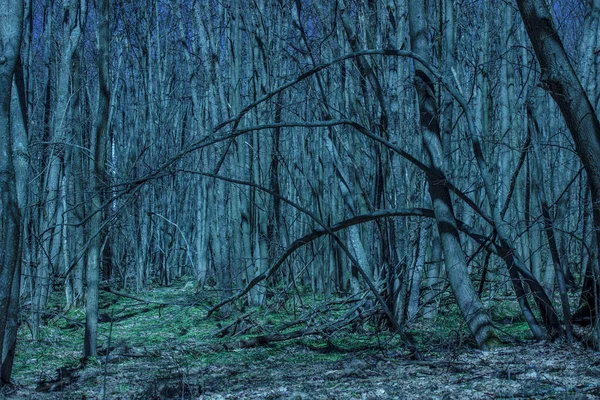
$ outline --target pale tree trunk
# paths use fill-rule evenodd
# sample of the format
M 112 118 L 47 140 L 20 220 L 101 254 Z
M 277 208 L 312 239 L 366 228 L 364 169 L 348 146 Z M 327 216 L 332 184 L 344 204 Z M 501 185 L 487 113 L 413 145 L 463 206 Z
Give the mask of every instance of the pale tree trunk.
M 14 355 L 14 346 L 11 339 L 13 327 L 18 309 L 17 302 L 19 293 L 15 289 L 20 278 L 21 216 L 18 200 L 15 167 L 13 155 L 13 140 L 11 132 L 11 91 L 16 64 L 20 54 L 24 9 L 24 4 L 22 0 L 10 0 L 3 2 L 0 6 L 0 159 L 0 249 L 0 294 L 0 353 L 2 357 L 2 366 L 0 387 L 9 382 L 12 368 L 12 359 Z M 5 359 L 10 361 L 5 365 Z
M 430 227 L 430 221 L 423 219 L 419 224 L 415 258 L 412 270 L 412 275 L 409 298 L 407 310 L 407 318 L 410 320 L 416 317 L 419 307 L 421 292 L 421 284 L 425 268 L 427 243 L 432 240 L 429 233 Z
M 248 90 L 253 101 L 264 95 L 269 86 L 270 72 L 268 68 L 270 59 L 267 48 L 258 43 L 268 43 L 271 39 L 267 36 L 268 31 L 264 30 L 261 21 L 262 16 L 266 12 L 264 0 L 254 2 L 250 17 L 244 19 L 245 25 L 254 34 L 249 38 L 254 44 L 248 56 L 253 62 L 246 64 L 246 76 L 253 76 L 253 83 Z M 250 191 L 251 205 L 252 263 L 250 272 L 252 278 L 261 274 L 268 268 L 269 251 L 268 244 L 268 214 L 272 209 L 272 201 L 254 187 Z M 250 139 L 251 146 L 250 153 L 250 162 L 251 182 L 260 185 L 264 182 L 268 182 L 267 172 L 270 164 L 272 146 L 268 135 L 263 135 L 255 130 Z M 258 286 L 255 295 L 255 304 L 262 305 L 266 302 L 266 286 L 268 282 Z M 253 110 L 248 117 L 258 125 L 262 122 L 258 113 Z
M 406 267 L 405 256 L 408 251 L 408 239 L 406 233 L 408 229 L 408 218 L 400 218 L 390 223 L 390 254 L 391 263 L 388 268 L 387 281 L 387 291 L 390 298 L 391 307 L 399 323 L 404 323 L 406 298 L 409 272 Z M 388 190 L 391 195 L 391 207 L 403 207 L 410 203 L 409 196 L 411 192 L 422 193 L 424 186 L 421 182 L 421 178 L 408 168 L 406 160 L 394 154 L 390 158 L 390 181 Z M 388 93 L 389 119 L 399 126 L 405 124 L 414 130 L 414 98 L 408 90 L 396 90 L 395 88 Z M 406 2 L 397 3 L 393 1 L 387 1 L 387 10 L 393 17 L 390 22 L 389 42 L 398 47 L 405 47 L 405 36 L 406 20 L 403 16 L 406 12 Z M 390 65 L 386 75 L 393 88 L 396 82 L 401 80 L 409 66 L 410 60 L 399 58 Z M 411 137 L 407 145 L 413 148 L 419 148 L 413 144 L 420 142 Z M 394 135 L 393 140 L 402 140 L 404 135 Z
M 249 282 L 253 277 L 254 267 L 252 263 L 253 258 L 252 249 L 252 233 L 250 195 L 249 187 L 242 186 L 235 188 L 232 192 L 233 196 L 230 205 L 230 214 L 236 221 L 232 232 L 233 242 L 233 256 L 235 265 L 241 273 L 235 272 L 239 278 L 245 277 L 244 281 Z M 231 70 L 230 79 L 231 88 L 229 101 L 226 103 L 230 105 L 230 116 L 236 116 L 242 109 L 242 88 L 244 81 L 242 30 L 242 15 L 244 11 L 240 0 L 235 0 L 232 5 L 230 27 L 232 62 L 233 66 Z M 244 180 L 248 182 L 251 170 L 251 161 L 249 157 L 249 146 L 247 142 L 251 140 L 248 135 L 238 139 L 233 145 L 235 162 L 232 166 L 232 172 Z M 260 305 L 260 295 L 257 288 L 248 294 L 248 301 L 250 305 Z
M 271 244 L 271 249 L 270 254 L 274 254 L 281 248 L 285 249 L 289 244 L 288 232 L 285 225 L 285 220 L 282 215 L 282 201 L 278 196 L 273 196 L 273 217 L 270 223 L 268 236 Z M 269 168 L 269 177 L 270 189 L 277 195 L 282 195 L 282 190 L 280 180 L 280 140 L 282 133 L 281 128 L 275 128 L 273 134 L 271 156 L 271 160 Z M 275 118 L 274 123 L 282 123 L 282 95 L 279 93 L 275 107 Z M 335 246 L 331 246 L 331 253 L 329 266 L 331 279 L 334 279 L 336 269 L 334 261 L 335 257 Z
M 228 103 L 225 99 L 225 86 L 217 59 L 220 51 L 219 38 L 214 36 L 214 29 L 211 23 L 218 24 L 225 19 L 225 9 L 217 5 L 218 18 L 211 20 L 206 19 L 203 15 L 210 15 L 211 11 L 210 4 L 199 2 L 194 5 L 194 15 L 198 33 L 198 48 L 209 77 L 202 107 L 206 114 L 200 122 L 203 128 L 210 129 L 227 116 L 226 108 Z M 232 190 L 228 196 L 224 181 L 211 180 L 207 185 L 206 197 L 203 201 L 208 203 L 206 207 L 212 206 L 217 208 L 206 213 L 211 216 L 211 219 L 202 223 L 209 224 L 207 235 L 207 251 L 211 256 L 215 282 L 222 290 L 220 295 L 224 298 L 230 296 L 233 288 L 232 269 L 238 266 L 232 264 L 229 258 L 230 254 L 231 240 L 227 220 L 227 209 L 235 194 Z M 221 167 L 220 163 L 215 162 L 217 174 Z M 228 307 L 222 310 L 223 315 L 228 315 L 229 311 Z M 221 155 L 216 155 L 214 160 L 218 160 Z
M 514 42 L 519 40 L 513 37 L 522 30 L 513 28 L 515 9 L 508 4 L 503 4 L 500 16 L 502 20 L 501 36 L 506 38 L 505 45 L 500 47 L 500 51 L 503 53 L 500 78 L 500 95 L 498 101 L 500 109 L 500 141 L 510 143 L 499 153 L 500 172 L 498 176 L 499 189 L 497 198 L 504 202 L 501 212 L 501 217 L 509 221 L 516 221 L 515 226 L 518 232 L 526 232 L 515 239 L 515 245 L 518 249 L 524 264 L 529 266 L 536 279 L 540 281 L 539 267 L 541 263 L 540 253 L 530 239 L 537 240 L 539 234 L 534 230 L 529 229 L 531 216 L 529 199 L 530 191 L 529 184 L 530 168 L 528 168 L 529 158 L 530 136 L 526 135 L 523 142 L 519 141 L 523 135 L 517 133 L 527 131 L 522 124 L 523 120 L 516 111 L 520 109 L 520 101 L 515 93 L 516 77 L 515 69 L 510 67 L 516 63 L 526 63 L 526 57 L 519 58 L 520 53 L 514 51 Z M 519 155 L 514 151 L 519 148 Z M 532 265 L 536 267 L 537 271 L 532 269 Z
M 202 179 L 197 185 L 195 196 L 196 196 L 196 213 L 195 217 L 196 223 L 196 230 L 195 247 L 197 256 L 195 262 L 195 276 L 198 283 L 202 288 L 207 277 L 208 269 L 208 250 L 210 229 L 208 208 L 210 193 L 212 187 L 206 179 Z M 199 79 L 199 74 L 196 70 L 197 68 L 192 57 L 195 54 L 202 54 L 202 62 L 209 66 L 210 58 L 205 55 L 208 53 L 205 49 L 201 52 L 198 41 L 192 41 L 191 47 L 185 46 L 184 51 L 190 83 L 192 88 L 191 93 L 192 103 L 191 112 L 192 130 L 198 130 L 205 128 L 202 117 L 202 105 L 197 88 L 201 87 L 201 83 Z M 201 12 L 200 5 L 196 1 L 193 6 L 193 11 L 196 23 L 193 27 L 200 33 L 198 34 L 203 36 L 204 32 L 201 22 Z M 186 43 L 186 34 L 183 23 L 183 18 L 180 8 L 178 12 L 180 37 L 182 42 Z M 202 159 L 202 154 L 198 157 Z M 206 45 L 202 47 L 210 47 Z
M 32 323 L 33 339 L 37 341 L 39 333 L 40 314 L 45 306 L 45 300 L 47 296 L 49 268 L 49 248 L 52 244 L 54 212 L 51 210 L 56 207 L 57 192 L 50 189 L 50 177 L 55 169 L 58 176 L 59 171 L 53 160 L 52 144 L 47 143 L 42 155 L 47 164 L 42 166 L 46 172 L 39 184 L 39 196 L 42 200 L 37 214 L 38 234 L 42 239 L 35 243 L 36 249 L 34 256 L 35 268 L 31 270 L 33 291 L 32 295 Z M 53 111 L 51 107 L 52 65 L 49 58 L 47 62 L 47 71 L 45 92 L 44 117 L 44 139 L 50 141 L 55 135 L 53 128 Z M 45 15 L 44 32 L 52 32 L 53 25 L 51 16 L 53 12 L 49 11 Z M 45 9 L 51 9 L 52 5 L 47 1 Z M 46 46 L 50 47 L 51 40 L 49 34 Z M 62 98 L 57 95 L 57 103 Z M 62 86 L 58 85 L 57 94 Z M 44 237 L 50 235 L 50 240 Z
M 84 103 L 86 97 L 82 95 L 81 72 L 81 61 L 78 50 L 73 55 L 73 111 L 78 116 L 75 120 L 74 145 L 69 151 L 69 166 L 71 177 L 70 187 L 66 190 L 71 192 L 71 200 L 75 205 L 72 212 L 71 220 L 74 226 L 68 231 L 72 234 L 70 238 L 64 237 L 63 240 L 72 251 L 74 259 L 64 256 L 65 262 L 63 266 L 66 274 L 65 278 L 66 308 L 81 305 L 83 301 L 83 283 L 86 234 L 86 229 L 82 222 L 85 218 L 85 194 L 88 188 L 86 184 L 84 169 L 87 173 L 87 155 L 82 150 L 84 146 L 84 137 L 87 133 L 83 123 L 86 109 Z
M 473 287 L 459 239 L 459 235 L 449 191 L 439 182 L 439 178 L 428 177 L 429 190 L 439 233 L 448 277 L 457 303 L 478 346 L 485 349 L 498 345 L 499 341 L 494 331 L 491 319 L 477 295 Z M 435 88 L 427 70 L 419 63 L 415 61 L 415 83 L 419 100 L 420 120 L 424 150 L 429 166 L 441 176 L 445 176 L 442 155 L 439 123 L 437 119 L 437 102 L 435 96 Z M 409 32 L 412 50 L 426 60 L 430 59 L 426 18 L 423 1 L 410 1 L 409 6 Z
M 61 183 L 65 178 L 64 173 L 64 147 L 67 140 L 67 132 L 71 129 L 70 120 L 72 107 L 70 86 L 71 82 L 71 71 L 73 55 L 80 42 L 87 8 L 87 0 L 71 0 L 63 5 L 63 10 L 60 54 L 56 82 L 56 100 L 51 117 L 50 127 L 52 144 L 47 145 L 51 148 L 48 155 L 46 171 L 43 184 L 42 205 L 43 210 L 39 221 L 40 231 L 44 238 L 41 243 L 42 251 L 41 258 L 35 278 L 35 289 L 33 303 L 33 325 L 34 339 L 38 338 L 41 316 L 46 306 L 49 294 L 50 284 L 50 266 L 56 262 L 60 263 L 59 254 L 61 243 L 63 217 Z M 47 21 L 46 28 L 50 32 L 51 22 Z M 52 3 L 47 6 L 52 8 Z M 49 73 L 49 85 L 51 85 Z
M 22 46 L 22 64 L 27 65 L 32 65 L 33 56 L 34 52 L 31 45 L 31 39 L 33 27 L 33 18 L 31 0 L 24 1 L 25 7 Z M 31 298 L 32 289 L 31 284 L 33 257 L 35 256 L 34 245 L 26 240 L 22 241 L 23 251 L 23 255 L 21 269 L 22 277 L 26 274 L 30 278 L 22 278 L 21 286 L 21 294 L 22 298 Z M 28 69 L 22 68 L 25 92 L 24 96 L 25 102 L 23 106 L 23 111 L 25 114 L 24 120 L 28 122 L 33 111 L 33 104 L 34 92 L 31 78 L 32 74 Z M 32 220 L 35 213 L 32 206 L 24 215 L 23 221 L 27 221 L 30 227 L 34 227 L 36 223 Z M 32 184 L 28 181 L 30 183 L 27 187 L 27 202 L 36 190 L 37 184 Z M 25 237 L 30 233 L 32 229 L 22 228 L 22 236 Z M 29 154 L 25 161 L 29 169 L 31 159 Z M 26 134 L 28 129 L 26 126 Z
M 198 184 L 197 190 L 196 219 L 196 251 L 197 255 L 195 272 L 197 281 L 200 286 L 203 286 L 206 280 L 208 271 L 208 244 L 209 240 L 208 203 L 210 197 L 209 192 L 209 186 L 205 179 Z
M 331 137 L 331 132 L 324 137 L 326 146 L 331 158 L 331 169 L 334 171 L 345 207 L 345 213 L 347 218 L 355 216 L 359 214 L 356 203 L 354 199 L 354 186 L 340 157 L 339 151 Z M 348 240 L 349 246 L 360 267 L 370 279 L 373 279 L 373 268 L 365 249 L 360 236 L 359 226 L 355 225 L 348 228 Z M 353 293 L 358 293 L 359 289 L 358 276 L 353 273 L 351 279 L 351 288 Z
M 538 281 L 543 282 L 542 267 L 543 263 L 542 254 L 542 245 L 541 228 L 540 224 L 535 217 L 538 211 L 536 200 L 539 197 L 538 192 L 539 187 L 530 183 L 535 179 L 533 167 L 530 156 L 528 159 L 526 184 L 525 203 L 525 215 L 526 225 L 528 228 L 526 236 L 529 244 L 530 258 L 530 268 L 533 275 Z
M 528 110 L 533 148 L 535 157 L 534 164 L 534 174 L 533 185 L 537 186 L 538 201 L 541 209 L 544 225 L 544 229 L 550 250 L 553 266 L 550 270 L 556 272 L 551 275 L 552 279 L 547 281 L 547 291 L 550 298 L 554 289 L 555 277 L 558 285 L 561 301 L 566 332 L 567 341 L 571 342 L 573 338 L 571 320 L 571 313 L 569 305 L 564 270 L 555 235 L 554 220 L 550 214 L 550 209 L 543 181 L 542 157 L 541 144 L 541 133 L 534 113 L 533 106 L 529 103 Z
M 98 302 L 98 286 L 102 262 L 102 248 L 104 243 L 105 231 L 103 227 L 103 211 L 104 191 L 106 175 L 105 166 L 107 152 L 106 148 L 109 125 L 109 107 L 110 99 L 108 58 L 109 54 L 109 15 L 110 11 L 109 0 L 99 0 L 97 4 L 98 30 L 97 34 L 99 81 L 98 107 L 95 125 L 95 137 L 92 141 L 94 158 L 93 167 L 91 172 L 92 186 L 92 215 L 90 221 L 90 233 L 91 237 L 88 255 L 86 274 L 86 317 L 84 347 L 84 357 L 97 357 Z
M 600 74 L 600 41 L 600 0 L 585 0 L 586 6 L 586 13 L 582 30 L 581 41 L 579 44 L 579 71 L 582 83 L 587 95 L 591 102 L 592 107 L 597 109 L 600 100 L 599 96 Z
M 507 220 L 515 220 L 515 207 L 508 208 L 511 200 L 509 197 L 515 197 L 510 191 L 511 186 L 517 177 L 513 176 L 513 169 L 517 166 L 514 162 L 514 151 L 518 146 L 517 142 L 519 135 L 513 133 L 514 104 L 514 83 L 512 67 L 512 37 L 511 32 L 512 18 L 511 20 L 512 10 L 508 5 L 503 5 L 497 14 L 501 19 L 501 37 L 505 38 L 497 51 L 504 55 L 501 60 L 499 86 L 499 97 L 496 104 L 500 109 L 499 134 L 497 139 L 498 143 L 508 142 L 508 146 L 497 146 L 495 153 L 498 158 L 497 163 L 499 171 L 497 177 L 498 199 L 505 203 L 502 215 L 503 219 L 507 211 L 509 216 Z M 529 260 L 528 246 L 520 246 L 520 241 L 516 243 L 524 260 Z M 493 268 L 488 275 L 495 273 Z M 510 287 L 508 280 L 505 286 Z M 523 251 L 528 251 L 524 255 Z
M 429 319 L 433 319 L 437 318 L 439 307 L 439 302 L 435 303 L 436 297 L 442 293 L 444 282 L 442 256 L 443 258 L 439 236 L 436 234 L 432 233 L 430 256 L 428 259 L 427 277 L 425 281 L 425 287 L 428 289 L 424 297 L 423 317 Z
M 450 76 L 454 73 L 457 51 L 455 0 L 439 0 L 438 12 L 439 28 L 442 35 L 439 40 L 438 63 L 443 68 L 442 73 L 446 76 Z M 429 249 L 431 250 L 431 255 L 426 273 L 426 284 L 427 290 L 423 302 L 426 306 L 423 313 L 424 317 L 433 318 L 437 315 L 438 307 L 430 304 L 439 293 L 444 284 L 444 265 L 442 259 L 439 236 L 437 233 L 430 233 Z M 441 114 L 440 119 L 441 139 L 443 154 L 444 170 L 449 177 L 454 174 L 454 165 L 461 165 L 453 161 L 451 144 L 454 122 L 454 100 L 449 92 L 443 91 L 439 95 L 439 101 Z M 466 208 L 466 216 L 473 217 L 473 213 Z M 427 194 L 427 202 L 431 201 Z
M 547 4 L 542 0 L 517 0 L 518 6 L 542 72 L 541 83 L 553 98 L 559 107 L 574 140 L 576 150 L 586 170 L 590 184 L 593 214 L 594 227 L 596 231 L 600 228 L 600 123 L 594 108 L 590 102 L 565 50 L 553 22 Z M 596 348 L 600 343 L 600 325 L 598 309 L 598 295 L 595 294 L 594 302 L 596 331 L 594 339 Z M 595 280 L 600 276 L 597 263 L 593 263 Z M 600 235 L 596 235 L 596 240 L 600 242 Z

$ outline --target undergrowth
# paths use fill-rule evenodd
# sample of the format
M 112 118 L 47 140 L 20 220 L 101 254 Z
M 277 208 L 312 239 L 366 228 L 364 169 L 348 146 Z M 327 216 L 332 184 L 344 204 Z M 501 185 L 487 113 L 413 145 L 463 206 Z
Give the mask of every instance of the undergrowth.
M 397 334 L 381 328 L 381 322 L 376 316 L 360 320 L 336 331 L 302 337 L 285 341 L 274 341 L 264 345 L 247 348 L 236 348 L 232 343 L 270 332 L 287 323 L 304 315 L 310 316 L 302 323 L 277 332 L 284 333 L 337 320 L 348 311 L 350 305 L 338 302 L 313 314 L 321 306 L 310 293 L 293 301 L 296 306 L 292 309 L 292 300 L 275 308 L 268 306 L 254 309 L 232 306 L 224 313 L 206 319 L 206 311 L 219 300 L 212 291 L 200 291 L 184 282 L 178 282 L 169 287 L 158 288 L 134 296 L 160 304 L 146 303 L 112 293 L 100 292 L 99 356 L 92 360 L 82 360 L 85 314 L 79 307 L 51 315 L 41 329 L 38 341 L 33 341 L 28 324 L 20 326 L 13 378 L 18 385 L 29 386 L 56 379 L 57 371 L 82 367 L 82 363 L 102 370 L 100 375 L 140 369 L 144 372 L 156 376 L 175 374 L 179 376 L 191 376 L 191 370 L 211 366 L 244 365 L 259 362 L 311 363 L 317 361 L 336 361 L 351 353 L 361 356 L 372 355 L 404 357 L 408 354 L 405 345 Z M 431 318 L 420 318 L 418 323 L 409 323 L 406 331 L 414 340 L 418 348 L 429 354 L 455 349 L 473 347 L 473 343 L 457 308 L 450 303 Z M 503 334 L 519 340 L 527 340 L 529 333 L 513 302 L 506 301 L 490 311 Z M 241 315 L 249 315 L 244 321 L 246 333 L 242 335 L 217 335 L 223 328 L 236 321 Z M 132 391 L 131 384 L 121 383 L 111 389 L 116 393 Z M 60 304 L 60 294 L 55 294 L 51 301 L 50 309 L 59 310 L 65 306 Z M 144 369 L 143 365 L 169 365 L 166 369 L 162 367 Z M 90 384 L 100 385 L 101 378 L 94 378 Z

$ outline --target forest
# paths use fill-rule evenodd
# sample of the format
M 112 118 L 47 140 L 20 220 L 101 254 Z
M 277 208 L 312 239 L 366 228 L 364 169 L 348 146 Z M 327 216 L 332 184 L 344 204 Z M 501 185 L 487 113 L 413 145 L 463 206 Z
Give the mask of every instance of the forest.
M 67 398 L 163 399 L 492 398 L 595 398 L 600 395 L 600 67 L 600 0 L 1 0 L 0 19 L 0 397 L 42 399 Z

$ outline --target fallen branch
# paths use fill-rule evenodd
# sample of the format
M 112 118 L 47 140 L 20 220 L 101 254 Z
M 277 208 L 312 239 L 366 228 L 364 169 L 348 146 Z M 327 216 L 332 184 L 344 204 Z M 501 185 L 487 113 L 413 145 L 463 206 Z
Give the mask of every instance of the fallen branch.
M 244 296 L 254 287 L 261 282 L 269 278 L 278 271 L 288 257 L 300 248 L 323 236 L 334 233 L 354 225 L 376 220 L 382 218 L 396 217 L 417 216 L 428 218 L 433 218 L 433 210 L 424 208 L 407 208 L 409 209 L 385 210 L 381 210 L 368 214 L 359 215 L 345 220 L 333 225 L 315 229 L 291 243 L 273 265 L 265 271 L 255 277 L 242 289 L 235 294 L 223 300 L 211 308 L 207 312 L 207 317 L 209 317 L 216 311 L 222 307 Z M 487 250 L 491 251 L 495 254 L 499 254 L 497 248 L 493 246 L 490 238 L 476 232 L 469 226 L 461 221 L 457 220 L 459 230 L 471 237 L 479 243 L 485 244 Z M 244 183 L 239 180 L 234 183 Z M 202 174 L 215 177 L 214 175 L 208 174 Z M 233 180 L 222 178 L 228 181 Z
M 256 309 L 242 315 L 237 318 L 232 322 L 221 328 L 217 331 L 213 333 L 213 337 L 221 338 L 228 335 L 232 336 L 240 333 L 239 326 L 246 321 L 246 319 L 254 314 L 259 310 Z M 240 329 L 243 330 L 245 329 Z
M 274 333 L 262 335 L 223 344 L 224 348 L 228 350 L 256 347 L 257 346 L 266 345 L 272 342 L 280 342 L 307 336 L 330 334 L 355 321 L 357 317 L 352 318 L 346 318 L 324 326 L 323 325 L 313 328 L 306 328 L 286 333 Z M 368 316 L 361 315 L 360 318 L 365 318 L 373 314 L 372 311 Z M 356 308 L 354 308 L 352 312 L 356 310 Z
M 367 309 L 364 308 L 371 300 L 363 299 L 347 311 L 344 316 L 333 322 L 319 325 L 314 327 L 308 327 L 290 332 L 280 333 L 284 330 L 302 323 L 308 323 L 313 315 L 317 314 L 321 310 L 332 304 L 332 302 L 325 303 L 316 309 L 306 313 L 298 319 L 282 325 L 276 328 L 270 333 L 230 342 L 222 344 L 225 349 L 229 350 L 254 347 L 268 344 L 274 342 L 279 342 L 308 336 L 319 335 L 323 335 L 328 336 L 342 328 L 355 322 L 363 320 L 371 317 L 382 311 L 377 304 Z M 409 347 L 417 357 L 421 357 L 409 342 Z M 350 300 L 354 302 L 357 300 Z M 238 321 L 242 318 L 241 316 Z
M 416 208 L 412 209 L 388 210 L 383 210 L 368 214 L 353 217 L 331 226 L 322 228 L 318 228 L 291 243 L 275 263 L 270 268 L 253 278 L 242 290 L 209 309 L 207 313 L 207 317 L 223 306 L 240 298 L 249 292 L 256 285 L 272 276 L 282 265 L 286 259 L 298 249 L 311 242 L 316 239 L 331 233 L 336 232 L 354 225 L 382 218 L 404 216 L 414 216 L 433 217 L 433 212 L 429 209 Z
M 184 306 L 182 307 L 197 305 L 194 303 L 175 303 L 150 300 L 134 296 L 123 292 L 117 291 L 109 287 L 104 287 L 100 290 L 122 297 L 131 299 L 142 303 L 149 304 L 154 304 L 162 306 Z

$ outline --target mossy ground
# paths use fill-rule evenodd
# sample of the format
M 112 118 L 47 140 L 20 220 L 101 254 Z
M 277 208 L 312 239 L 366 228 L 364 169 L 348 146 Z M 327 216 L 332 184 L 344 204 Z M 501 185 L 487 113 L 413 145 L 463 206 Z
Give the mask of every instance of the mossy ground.
M 17 398 L 60 399 L 65 398 L 129 399 L 174 398 L 427 398 L 444 396 L 454 398 L 516 395 L 528 389 L 532 398 L 571 398 L 562 396 L 577 394 L 586 397 L 600 395 L 600 387 L 592 383 L 600 377 L 600 356 L 581 347 L 532 344 L 526 324 L 519 318 L 514 303 L 508 300 L 492 310 L 492 316 L 504 341 L 513 344 L 488 352 L 477 351 L 455 307 L 442 307 L 437 315 L 410 325 L 408 331 L 421 350 L 425 360 L 414 360 L 398 336 L 386 330 L 378 330 L 370 319 L 331 334 L 316 335 L 249 348 L 237 348 L 225 345 L 245 337 L 217 337 L 216 332 L 248 311 L 232 308 L 226 319 L 218 316 L 206 318 L 206 310 L 218 300 L 212 291 L 199 291 L 180 281 L 168 288 L 157 288 L 136 296 L 154 302 L 180 304 L 168 306 L 142 302 L 104 292 L 101 296 L 101 322 L 99 326 L 99 357 L 91 360 L 82 360 L 84 314 L 79 308 L 50 315 L 40 332 L 40 339 L 34 342 L 28 324 L 21 325 L 13 378 L 16 386 L 4 392 Z M 296 303 L 297 308 L 253 309 L 246 323 L 250 335 L 265 333 L 284 323 L 297 318 L 318 306 L 312 297 Z M 334 307 L 321 320 L 307 322 L 314 325 L 342 315 L 342 310 Z M 50 309 L 61 310 L 58 293 Z M 496 386 L 491 387 L 483 382 L 493 380 Z

